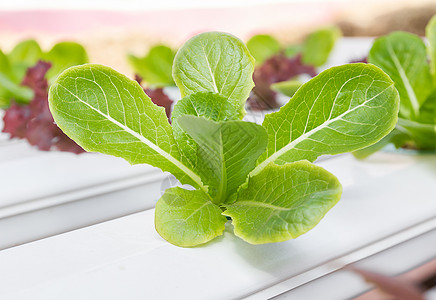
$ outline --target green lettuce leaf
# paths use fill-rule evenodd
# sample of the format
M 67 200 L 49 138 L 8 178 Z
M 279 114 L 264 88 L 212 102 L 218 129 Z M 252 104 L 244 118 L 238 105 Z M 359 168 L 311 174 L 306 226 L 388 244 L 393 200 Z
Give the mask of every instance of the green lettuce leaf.
M 42 59 L 51 62 L 52 66 L 47 73 L 46 77 L 51 85 L 58 75 L 68 68 L 74 66 L 83 64 L 88 63 L 88 56 L 83 46 L 77 43 L 73 42 L 62 42 L 57 44 L 48 52 L 43 54 Z
M 176 84 L 179 88 L 183 97 L 199 92 L 209 92 L 218 93 L 226 97 L 231 104 L 238 108 L 241 118 L 245 113 L 244 106 L 250 92 L 254 85 L 252 77 L 254 69 L 254 60 L 244 43 L 234 36 L 226 33 L 214 32 L 198 34 L 186 42 L 178 51 L 174 59 L 173 72 L 173 77 Z
M 316 66 L 320 66 L 326 63 L 331 52 L 334 47 L 336 40 L 341 37 L 342 34 L 339 28 L 334 26 L 322 28 L 308 35 L 303 44 L 302 53 L 302 60 L 304 64 Z
M 436 90 L 433 90 L 433 91 L 422 105 L 420 108 L 420 113 L 418 121 L 421 123 L 428 124 L 436 124 Z
M 25 104 L 29 102 L 33 97 L 34 93 L 30 88 L 22 86 L 14 82 L 9 78 L 2 73 L 0 73 L 0 98 L 4 98 L 4 103 L 9 105 L 11 99 L 15 100 L 16 102 Z
M 419 109 L 431 92 L 433 87 L 427 56 L 426 48 L 424 43 L 419 37 L 409 33 L 403 32 L 395 32 L 387 36 L 379 38 L 375 41 L 370 51 L 368 58 L 368 62 L 378 66 L 386 72 L 395 83 L 401 99 L 399 116 L 406 119 L 417 120 L 419 117 Z
M 9 95 L 9 91 L 5 88 L 1 82 L 0 81 L 0 110 L 2 108 L 8 107 L 10 99 Z M 5 75 L 2 70 L 8 69 L 6 68 L 10 67 L 9 61 L 4 53 L 0 50 L 0 80 L 1 81 L 1 77 L 5 77 Z
M 235 234 L 246 241 L 253 244 L 259 244 L 285 241 L 300 236 L 316 226 L 324 216 L 339 200 L 343 189 L 336 177 L 322 168 L 305 161 L 300 161 L 280 166 L 271 163 L 255 176 L 249 178 L 248 183 L 239 189 L 235 202 L 225 206 L 226 210 L 223 214 L 232 218 Z
M 256 161 L 260 155 L 264 152 L 267 142 L 267 135 L 263 127 L 254 123 L 242 121 L 233 121 L 215 122 L 199 117 L 185 115 L 178 119 L 179 126 L 190 135 L 195 141 L 199 145 L 197 155 L 199 162 L 197 166 L 198 172 L 203 180 L 203 183 L 209 187 L 209 193 L 213 199 L 213 203 L 222 203 L 237 190 L 239 186 L 245 182 L 248 174 L 256 165 Z M 201 176 L 204 170 L 206 176 Z
M 0 72 L 8 77 L 14 78 L 14 74 L 12 68 L 9 58 L 0 50 Z
M 34 40 L 26 40 L 17 44 L 13 49 L 8 55 L 9 60 L 12 66 L 12 70 L 15 76 L 17 85 L 19 85 L 24 77 L 26 72 L 28 68 L 33 66 L 41 59 L 42 55 L 42 51 L 38 43 Z
M 268 134 L 268 145 L 266 153 L 259 159 L 260 164 L 253 170 L 254 174 L 260 171 L 270 163 L 274 162 L 281 164 L 305 159 L 313 161 L 322 154 L 336 154 L 353 151 L 369 146 L 379 141 L 393 129 L 397 120 L 399 101 L 398 94 L 391 79 L 381 70 L 373 65 L 365 64 L 351 64 L 331 68 L 323 72 L 299 88 L 293 98 L 277 112 L 266 116 L 263 124 Z
M 256 35 L 252 37 L 248 40 L 246 44 L 248 49 L 250 53 L 254 58 L 256 62 L 256 65 L 260 65 L 266 60 L 276 54 L 281 50 L 281 45 L 274 37 L 270 35 L 260 34 L 261 35 Z
M 62 74 L 50 88 L 49 97 L 49 106 L 55 121 L 65 133 L 87 151 L 99 152 L 124 158 L 132 164 L 146 163 L 170 172 L 183 183 L 187 183 L 206 190 L 197 174 L 181 162 L 177 145 L 173 137 L 171 126 L 168 122 L 164 108 L 156 106 L 144 92 L 137 82 L 129 79 L 125 76 L 105 66 L 89 64 L 68 69 Z
M 436 85 L 436 15 L 434 16 L 433 16 L 429 22 L 426 27 L 426 36 L 428 41 L 428 45 L 427 49 L 428 51 L 428 55 L 430 58 L 430 62 L 431 72 L 432 72 L 435 85 Z
M 182 161 L 188 165 L 194 170 L 200 170 L 198 152 L 198 144 L 178 125 L 178 117 L 185 115 L 190 115 L 199 117 L 203 117 L 209 120 L 218 121 L 237 120 L 239 117 L 238 112 L 235 108 L 225 97 L 218 94 L 207 92 L 199 92 L 185 97 L 175 105 L 172 115 L 172 125 L 174 137 L 179 147 L 180 152 L 182 155 Z M 201 170 L 200 174 L 203 180 L 213 174 L 213 170 Z
M 34 94 L 32 90 L 26 87 L 20 85 L 23 75 L 24 75 L 26 68 L 15 68 L 11 63 L 8 57 L 0 49 L 0 107 L 8 107 L 12 98 L 17 102 L 22 103 L 28 103 L 32 99 Z M 21 74 L 23 70 L 24 74 Z
M 205 243 L 222 234 L 225 228 L 226 217 L 222 215 L 222 211 L 219 207 L 212 203 L 209 195 L 200 190 L 187 190 L 177 187 L 166 190 L 164 194 L 159 200 L 156 205 L 155 212 L 155 226 L 158 233 L 166 240 L 175 245 L 183 247 L 190 247 Z
M 408 132 L 401 128 L 395 128 L 392 131 L 378 142 L 370 146 L 353 152 L 353 155 L 358 159 L 364 159 L 387 146 L 388 144 L 393 143 L 397 149 L 403 145 L 403 144 L 412 139 Z
M 128 55 L 128 60 L 131 65 L 136 73 L 141 76 L 144 81 L 145 82 L 152 87 L 162 87 L 174 85 L 174 82 L 172 76 L 172 67 L 174 59 L 175 53 L 172 49 L 167 46 L 163 45 L 158 45 L 151 48 L 147 55 L 141 58 L 133 55 Z
M 398 121 L 397 127 L 401 128 L 403 131 L 408 133 L 418 149 L 423 150 L 432 150 L 436 149 L 436 124 L 426 124 L 417 122 L 410 120 L 399 118 Z
M 290 81 L 285 81 L 274 83 L 271 85 L 271 89 L 284 95 L 292 98 L 296 91 L 300 88 L 303 83 L 301 81 L 297 80 L 288 80 Z
M 17 44 L 9 54 L 8 57 L 12 65 L 13 64 L 23 64 L 29 67 L 35 65 L 37 61 L 42 57 L 42 51 L 38 43 L 34 40 L 26 40 Z
M 10 62 L 7 56 L 0 50 L 0 108 L 7 107 L 9 104 L 11 96 L 10 88 L 10 84 L 15 85 L 15 83 L 10 79 L 14 77 L 14 75 L 12 71 Z

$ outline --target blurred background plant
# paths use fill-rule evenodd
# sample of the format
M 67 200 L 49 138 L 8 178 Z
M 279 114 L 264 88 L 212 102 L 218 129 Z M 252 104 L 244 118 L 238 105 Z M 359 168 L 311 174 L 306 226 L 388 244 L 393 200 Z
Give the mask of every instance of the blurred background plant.
M 395 129 L 387 136 L 377 143 L 369 147 L 357 151 L 353 154 L 359 158 L 364 158 L 383 148 L 388 144 L 392 144 L 397 148 L 407 148 L 433 152 L 436 150 L 436 23 L 436 14 L 426 26 L 426 44 L 419 36 L 402 31 L 398 31 L 376 39 L 369 53 L 368 62 L 381 68 L 389 75 L 394 82 L 400 96 L 400 105 L 399 118 Z
M 54 149 L 76 153 L 83 153 L 83 149 L 65 135 L 55 124 L 48 107 L 48 92 L 49 86 L 61 72 L 70 67 L 88 62 L 88 56 L 83 46 L 75 42 L 62 42 L 55 44 L 49 51 L 44 52 L 35 40 L 26 40 L 17 44 L 9 53 L 5 55 L 0 49 L 0 105 L 5 110 L 3 118 L 3 127 L 2 132 L 8 133 L 10 138 L 26 139 L 32 145 L 36 146 L 41 150 L 49 150 Z
M 425 26 L 436 11 L 436 3 L 428 0 L 406 1 L 323 1 L 307 2 L 295 0 L 260 1 L 247 1 L 243 0 L 201 3 L 194 1 L 179 3 L 168 0 L 152 3 L 130 0 L 122 2 L 78 1 L 61 4 L 50 0 L 41 1 L 37 3 L 27 0 L 19 0 L 0 4 L 0 83 L 0 106 L 9 111 L 4 114 L 5 125 L 3 130 L 12 137 L 25 138 L 42 150 L 55 149 L 70 149 L 79 153 L 82 149 L 61 146 L 66 139 L 59 137 L 43 105 L 30 105 L 36 96 L 35 86 L 42 90 L 43 83 L 30 85 L 29 80 L 25 81 L 26 72 L 39 61 L 50 62 L 50 67 L 40 64 L 35 70 L 47 69 L 45 76 L 32 77 L 47 81 L 47 89 L 60 72 L 70 66 L 85 63 L 89 61 L 108 65 L 135 78 L 156 104 L 165 107 L 169 121 L 173 103 L 178 97 L 171 74 L 172 61 L 179 45 L 189 37 L 200 31 L 211 30 L 228 31 L 244 39 L 257 62 L 254 77 L 255 87 L 248 98 L 248 111 L 276 110 L 289 99 L 302 83 L 314 76 L 325 66 L 331 52 L 340 37 L 369 36 L 380 36 L 396 30 L 404 30 L 421 36 L 425 35 Z M 28 125 L 37 123 L 39 130 L 28 130 L 35 133 L 47 129 L 50 133 L 43 143 L 36 143 L 39 138 L 31 138 L 26 129 Z M 50 51 L 41 50 L 55 44 Z M 61 40 L 76 41 L 57 43 Z

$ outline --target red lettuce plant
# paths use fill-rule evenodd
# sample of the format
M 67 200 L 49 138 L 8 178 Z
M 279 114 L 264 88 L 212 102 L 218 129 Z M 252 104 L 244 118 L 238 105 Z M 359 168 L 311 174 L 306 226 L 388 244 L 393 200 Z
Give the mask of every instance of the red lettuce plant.
M 150 97 L 153 103 L 157 105 L 165 108 L 166 115 L 168 119 L 168 120 L 171 124 L 171 115 L 173 100 L 171 100 L 163 90 L 163 88 L 143 88 L 144 92 Z M 139 74 L 135 74 L 135 79 L 141 86 L 142 78 Z
M 316 76 L 317 72 L 313 66 L 303 64 L 301 54 L 291 58 L 286 57 L 282 52 L 268 59 L 259 67 L 254 70 L 253 79 L 255 85 L 248 99 L 248 103 L 247 103 L 252 110 L 262 110 L 273 109 L 279 107 L 276 97 L 277 93 L 271 89 L 271 84 L 286 81 L 301 74 L 307 74 L 313 77 Z
M 48 151 L 53 149 L 71 152 L 78 154 L 85 151 L 62 132 L 54 122 L 48 106 L 48 84 L 45 75 L 52 65 L 48 62 L 38 61 L 35 66 L 28 69 L 24 78 L 21 84 L 30 88 L 34 91 L 34 96 L 28 105 L 20 105 L 14 102 L 11 105 L 5 112 L 3 119 L 4 125 L 2 132 L 9 133 L 11 138 L 15 138 L 26 139 L 31 145 L 36 146 L 41 150 Z

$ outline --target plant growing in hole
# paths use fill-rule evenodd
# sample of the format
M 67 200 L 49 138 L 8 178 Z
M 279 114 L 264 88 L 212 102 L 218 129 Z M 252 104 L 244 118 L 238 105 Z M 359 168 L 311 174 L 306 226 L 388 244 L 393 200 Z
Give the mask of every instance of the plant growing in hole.
M 400 106 L 398 122 L 394 130 L 379 142 L 367 148 L 354 152 L 355 156 L 363 159 L 391 143 L 398 147 L 432 151 L 436 150 L 436 16 L 434 16 L 426 27 L 426 34 L 428 41 L 428 47 L 420 37 L 406 32 L 395 32 L 389 35 L 377 39 L 371 48 L 368 58 L 368 62 L 380 67 L 392 78 L 400 96 Z
M 222 234 L 228 217 L 232 219 L 235 234 L 250 243 L 257 244 L 284 241 L 299 236 L 314 227 L 337 202 L 341 196 L 342 188 L 336 177 L 312 162 L 320 155 L 341 153 L 360 149 L 378 141 L 391 131 L 396 123 L 399 103 L 398 93 L 389 77 L 377 67 L 366 64 L 354 64 L 331 68 L 303 85 L 280 111 L 267 115 L 262 126 L 241 120 L 245 113 L 244 105 L 253 85 L 254 60 L 244 44 L 234 36 L 224 33 L 210 32 L 197 35 L 185 43 L 176 54 L 173 67 L 173 77 L 183 97 L 175 106 L 172 116 L 172 126 L 168 122 L 163 108 L 155 106 L 137 83 L 107 67 L 99 65 L 85 65 L 67 69 L 50 89 L 49 98 L 50 109 L 59 127 L 86 150 L 100 152 L 124 158 L 132 164 L 147 163 L 171 173 L 183 184 L 191 185 L 194 189 L 168 188 L 156 205 L 155 224 L 157 232 L 170 243 L 186 247 L 205 243 Z

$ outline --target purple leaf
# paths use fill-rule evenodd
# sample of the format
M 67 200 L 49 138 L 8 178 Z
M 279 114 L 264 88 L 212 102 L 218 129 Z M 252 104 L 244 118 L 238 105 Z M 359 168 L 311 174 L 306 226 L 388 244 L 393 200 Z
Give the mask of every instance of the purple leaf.
M 284 54 L 280 53 L 266 60 L 263 65 L 255 69 L 253 76 L 253 80 L 255 84 L 248 100 L 249 107 L 253 110 L 264 110 L 273 109 L 279 107 L 276 98 L 277 93 L 270 89 L 271 84 L 289 80 L 294 77 L 303 74 L 307 74 L 313 77 L 317 75 L 315 67 L 302 64 L 301 53 L 291 58 L 286 57 Z

